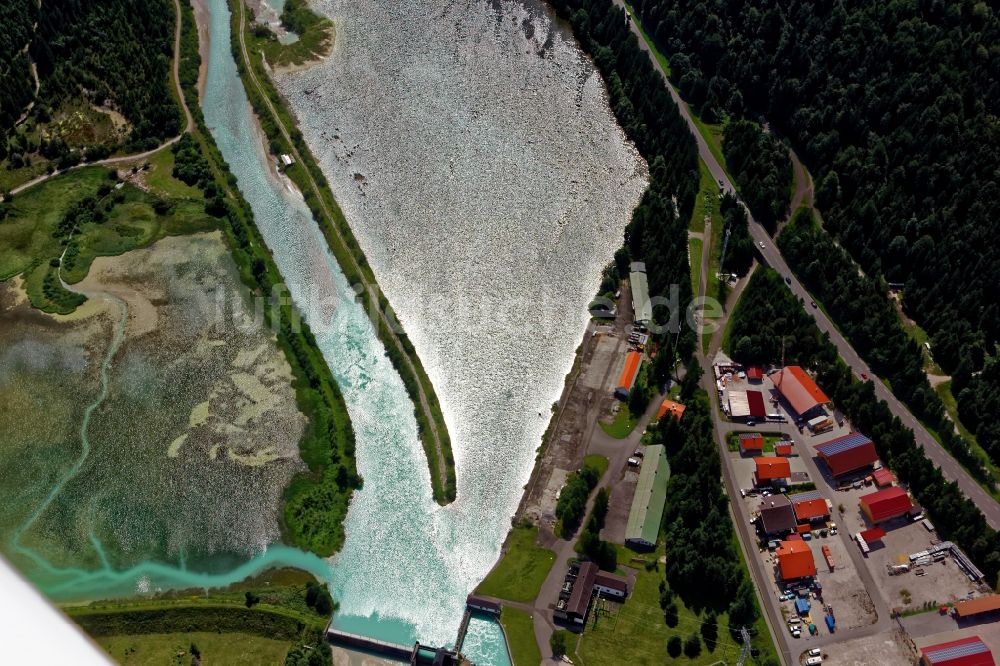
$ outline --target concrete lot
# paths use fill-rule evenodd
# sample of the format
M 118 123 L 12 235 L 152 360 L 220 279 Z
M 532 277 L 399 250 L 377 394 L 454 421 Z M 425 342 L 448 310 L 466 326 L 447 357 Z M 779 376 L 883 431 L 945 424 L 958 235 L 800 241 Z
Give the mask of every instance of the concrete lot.
M 823 666 L 891 666 L 913 664 L 918 656 L 911 641 L 901 629 L 895 627 L 893 630 L 872 636 L 847 641 L 823 647 Z M 799 663 L 804 663 L 805 655 L 800 658 Z
M 605 526 L 601 533 L 602 539 L 618 544 L 624 544 L 628 516 L 640 473 L 634 468 L 628 466 L 623 472 L 621 479 L 612 484 L 611 494 L 608 513 L 605 522 Z

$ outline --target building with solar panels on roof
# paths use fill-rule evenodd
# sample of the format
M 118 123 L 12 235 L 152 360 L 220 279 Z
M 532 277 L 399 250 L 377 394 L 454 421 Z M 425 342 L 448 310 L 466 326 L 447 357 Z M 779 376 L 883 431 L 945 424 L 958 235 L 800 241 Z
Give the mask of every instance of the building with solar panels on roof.
M 834 478 L 871 467 L 878 461 L 878 454 L 871 439 L 861 433 L 853 432 L 814 447 L 818 454 L 826 463 Z
M 921 659 L 920 663 L 924 666 L 997 666 L 994 658 L 988 646 L 977 635 L 961 639 L 921 648 Z

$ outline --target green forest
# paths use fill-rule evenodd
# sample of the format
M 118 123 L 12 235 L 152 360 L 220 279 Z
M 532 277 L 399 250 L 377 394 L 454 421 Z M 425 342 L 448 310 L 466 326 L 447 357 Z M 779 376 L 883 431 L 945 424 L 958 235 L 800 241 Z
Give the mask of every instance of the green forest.
M 774 364 L 780 361 L 783 341 L 786 362 L 798 364 L 815 372 L 819 383 L 856 429 L 874 439 L 880 456 L 894 471 L 928 513 L 942 538 L 952 540 L 968 553 L 986 575 L 991 585 L 995 585 L 1000 571 L 1000 534 L 989 527 L 983 515 L 973 502 L 964 496 L 956 484 L 948 482 L 915 442 L 913 432 L 894 417 L 885 402 L 876 398 L 873 383 L 855 381 L 849 367 L 839 358 L 836 350 L 826 334 L 821 333 L 801 302 L 786 287 L 780 275 L 771 269 L 763 268 L 753 274 L 733 314 L 727 349 L 735 360 L 746 363 Z
M 38 3 L 34 0 L 15 0 L 0 7 L 0 17 L 5 29 L 0 39 L 0 124 L 6 138 L 0 141 L 0 160 L 8 160 L 8 168 L 19 168 L 42 158 L 63 167 L 85 160 L 100 159 L 121 148 L 130 152 L 153 148 L 181 130 L 181 117 L 168 77 L 173 50 L 174 8 L 171 0 L 61 0 Z M 127 132 L 121 137 L 82 135 L 74 131 L 78 124 L 106 114 L 89 108 L 101 108 L 118 112 L 127 124 Z M 32 65 L 37 69 L 39 89 L 36 97 Z M 14 124 L 25 115 L 29 122 L 17 129 Z M 73 111 L 60 115 L 64 107 Z
M 980 371 L 995 367 L 1000 330 L 1000 295 L 985 278 L 1000 258 L 1000 249 L 991 239 L 991 227 L 1000 216 L 997 174 L 1000 163 L 1000 23 L 992 6 L 977 0 L 894 0 L 878 3 L 849 0 L 736 0 L 637 0 L 633 5 L 657 45 L 670 59 L 672 78 L 691 105 L 710 123 L 723 118 L 764 118 L 789 140 L 817 180 L 816 203 L 822 212 L 824 230 L 834 236 L 872 280 L 866 305 L 884 317 L 885 282 L 900 286 L 904 310 L 930 334 L 935 361 L 956 379 L 952 387 L 962 418 L 994 460 L 1000 459 L 1000 428 L 982 415 L 1000 403 L 1000 375 Z M 896 333 L 882 333 L 869 340 L 878 365 L 891 362 L 911 373 L 916 360 L 902 358 Z M 915 382 L 913 410 L 921 413 L 925 382 Z M 818 274 L 811 265 L 795 264 L 796 269 Z M 828 279 L 834 271 L 827 256 L 824 271 Z
M 735 178 L 739 190 L 756 219 L 773 233 L 778 222 L 784 219 L 787 215 L 791 197 L 792 167 L 787 149 L 773 134 L 764 131 L 761 126 L 748 120 L 733 120 L 725 126 L 723 148 L 727 166 Z

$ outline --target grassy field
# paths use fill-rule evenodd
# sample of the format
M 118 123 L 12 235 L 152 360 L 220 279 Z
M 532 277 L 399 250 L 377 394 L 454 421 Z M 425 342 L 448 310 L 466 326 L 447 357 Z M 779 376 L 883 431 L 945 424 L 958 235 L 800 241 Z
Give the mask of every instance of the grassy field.
M 153 190 L 164 195 L 176 198 L 186 198 L 202 200 L 204 195 L 197 187 L 191 186 L 173 177 L 172 172 L 174 165 L 174 153 L 170 150 L 161 150 L 148 159 L 149 169 L 144 172 L 144 180 Z
M 599 425 L 605 433 L 612 437 L 619 439 L 627 438 L 635 427 L 638 419 L 632 417 L 626 403 L 619 404 L 619 411 L 611 422 L 599 421 Z
M 509 648 L 514 666 L 534 666 L 541 663 L 542 659 L 535 637 L 532 616 L 521 610 L 505 607 L 502 611 L 500 621 L 506 634 Z
M 59 259 L 66 247 L 62 276 L 70 284 L 84 279 L 94 258 L 98 256 L 114 256 L 145 246 L 165 236 L 186 234 L 218 228 L 216 221 L 208 216 L 200 199 L 170 199 L 163 201 L 126 182 L 118 189 L 111 170 L 101 167 L 90 167 L 75 170 L 49 180 L 18 195 L 0 229 L 0 281 L 24 273 L 26 280 L 25 286 L 33 306 L 48 312 L 69 313 L 84 299 L 60 287 L 58 276 Z M 95 208 L 105 219 L 99 220 L 89 218 L 60 232 L 60 226 L 68 212 L 83 200 L 96 201 Z M 68 244 L 64 244 L 71 228 L 77 229 Z
M 673 629 L 666 625 L 663 611 L 659 604 L 659 586 L 664 577 L 663 569 L 658 566 L 650 571 L 640 565 L 632 594 L 624 604 L 606 601 L 601 613 L 593 607 L 586 627 L 576 646 L 576 663 L 591 664 L 625 663 L 639 665 L 659 665 L 671 661 L 667 655 L 667 642 L 671 636 L 677 635 L 684 639 L 700 630 L 702 617 L 682 604 L 680 598 L 675 597 L 679 611 L 679 623 Z M 718 644 L 710 652 L 703 643 L 701 655 L 693 659 L 682 656 L 677 661 L 695 665 L 710 664 L 723 660 L 728 663 L 735 663 L 740 648 L 724 628 L 727 621 L 726 615 L 719 615 Z M 650 560 L 654 561 L 665 555 L 662 542 Z M 619 554 L 620 559 L 631 552 L 623 549 Z
M 121 666 L 162 666 L 173 664 L 187 666 L 191 663 L 190 649 L 193 644 L 198 648 L 203 664 L 238 664 L 250 666 L 269 666 L 283 663 L 291 643 L 287 641 L 277 640 L 239 633 L 225 633 L 193 632 L 191 633 L 151 634 L 135 636 L 112 636 L 99 639 L 98 644 Z
M 606 457 L 596 454 L 591 454 L 584 457 L 584 465 L 592 467 L 599 471 L 599 478 L 603 476 L 609 466 L 609 462 Z
M 477 588 L 476 593 L 512 601 L 527 602 L 532 601 L 537 597 L 542 583 L 548 574 L 555 560 L 555 553 L 536 544 L 538 533 L 537 527 L 513 527 L 508 540 L 508 548 L 498 563 Z
M 703 241 L 698 238 L 691 237 L 689 240 L 689 247 L 690 269 L 692 288 L 692 293 L 698 294 L 701 269 L 702 257 Z

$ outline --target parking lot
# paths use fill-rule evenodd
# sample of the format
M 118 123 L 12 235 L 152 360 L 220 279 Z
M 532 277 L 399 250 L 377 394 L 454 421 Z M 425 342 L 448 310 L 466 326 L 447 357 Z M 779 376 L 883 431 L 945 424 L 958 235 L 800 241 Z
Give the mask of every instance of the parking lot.
M 918 655 L 911 642 L 901 629 L 895 628 L 888 632 L 868 637 L 851 640 L 824 647 L 822 656 L 824 666 L 847 666 L 896 665 L 916 663 Z M 802 656 L 799 663 L 804 663 L 806 656 Z

